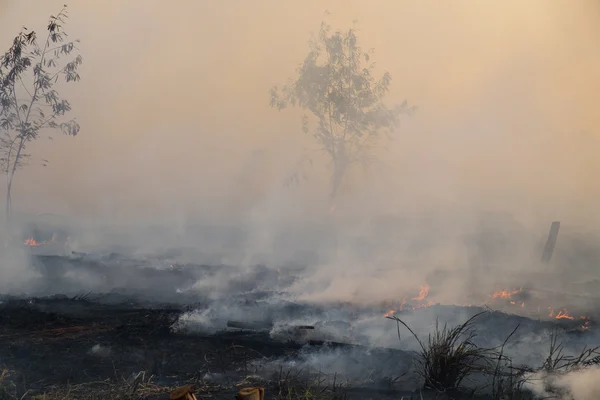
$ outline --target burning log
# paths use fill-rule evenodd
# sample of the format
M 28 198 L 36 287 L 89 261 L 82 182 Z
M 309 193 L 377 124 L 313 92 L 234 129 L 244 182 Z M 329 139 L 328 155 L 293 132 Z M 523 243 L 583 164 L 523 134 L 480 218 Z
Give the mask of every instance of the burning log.
M 195 386 L 193 385 L 185 385 L 185 386 L 177 388 L 172 392 L 171 393 L 169 397 L 170 400 L 197 400 L 197 398 L 194 393 L 195 393 Z
M 549 263 L 552 257 L 555 246 L 557 241 L 560 225 L 560 221 L 554 221 L 551 225 L 549 235 L 541 259 L 542 263 L 547 264 Z
M 236 400 L 264 400 L 264 388 L 260 387 L 251 387 L 247 388 L 244 388 L 239 391 L 236 396 Z

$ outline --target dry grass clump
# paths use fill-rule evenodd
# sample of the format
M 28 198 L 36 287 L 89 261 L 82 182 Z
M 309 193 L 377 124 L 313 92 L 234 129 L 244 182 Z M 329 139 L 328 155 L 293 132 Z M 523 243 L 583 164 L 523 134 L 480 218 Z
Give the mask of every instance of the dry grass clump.
M 460 394 L 458 398 L 473 398 L 476 392 L 487 387 L 487 394 L 483 398 L 495 400 L 529 400 L 541 397 L 548 399 L 574 399 L 570 388 L 564 385 L 564 377 L 574 372 L 580 372 L 589 367 L 600 365 L 600 347 L 589 348 L 585 347 L 578 355 L 566 355 L 564 345 L 560 343 L 556 332 L 551 333 L 549 353 L 542 365 L 538 368 L 514 367 L 511 360 L 504 353 L 505 346 L 519 326 L 514 329 L 501 346 L 493 348 L 478 347 L 473 340 L 476 336 L 474 320 L 486 311 L 475 315 L 464 323 L 452 328 L 436 325 L 433 333 L 429 334 L 427 342 L 422 341 L 408 325 L 396 316 L 387 317 L 396 321 L 400 336 L 400 325 L 406 327 L 421 347 L 416 359 L 416 372 L 423 381 L 423 390 L 447 394 Z M 469 392 L 463 384 L 465 380 L 476 375 L 491 377 L 491 389 L 488 382 L 486 387 L 471 388 Z
M 450 328 L 446 325 L 440 327 L 437 321 L 433 333 L 429 334 L 428 340 L 425 344 L 407 324 L 396 316 L 387 317 L 396 321 L 398 325 L 398 336 L 400 323 L 407 328 L 421 347 L 416 360 L 417 365 L 416 372 L 423 381 L 423 388 L 443 392 L 450 392 L 462 389 L 462 384 L 465 379 L 477 373 L 487 373 L 494 369 L 495 363 L 499 355 L 498 350 L 478 347 L 473 341 L 477 334 L 473 328 L 474 322 L 484 311 L 473 316 L 463 324 Z
M 559 341 L 557 332 L 553 332 L 550 337 L 549 350 L 548 355 L 541 367 L 535 370 L 527 370 L 524 376 L 524 384 L 528 387 L 535 391 L 538 395 L 547 399 L 570 399 L 575 398 L 572 392 L 574 388 L 568 384 L 569 378 L 588 370 L 589 367 L 594 367 L 600 365 L 600 346 L 590 348 L 584 347 L 578 355 L 566 355 L 563 343 Z
M 548 356 L 541 367 L 541 370 L 550 373 L 568 372 L 573 370 L 600 364 L 600 346 L 592 348 L 584 347 L 579 355 L 575 356 L 569 356 L 564 354 L 564 347 L 563 343 L 558 341 L 559 337 L 558 332 L 552 332 L 550 339 Z

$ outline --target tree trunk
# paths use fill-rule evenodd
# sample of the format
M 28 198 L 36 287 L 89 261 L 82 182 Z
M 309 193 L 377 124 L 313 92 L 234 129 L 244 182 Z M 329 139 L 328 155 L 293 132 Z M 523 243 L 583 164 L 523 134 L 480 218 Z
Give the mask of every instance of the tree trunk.
M 11 204 L 11 194 L 12 182 L 12 178 L 9 174 L 7 177 L 7 187 L 5 201 L 5 218 L 7 230 L 9 229 L 10 222 Z
M 339 234 L 335 216 L 336 208 L 335 201 L 337 194 L 342 182 L 343 177 L 345 173 L 345 167 L 339 162 L 334 161 L 334 170 L 332 178 L 332 186 L 330 196 L 329 222 L 330 226 L 329 228 L 333 235 L 332 240 L 332 255 L 336 261 L 339 257 Z
M 335 198 L 340 187 L 344 176 L 346 168 L 342 165 L 340 165 L 336 162 L 334 166 L 334 170 L 332 178 L 332 186 L 330 196 L 331 202 L 333 203 L 334 198 Z
M 7 189 L 6 198 L 6 218 L 7 230 L 10 234 L 10 218 L 12 210 L 12 202 L 11 193 L 12 185 L 14 177 L 18 164 L 25 141 L 24 136 L 22 136 L 19 145 L 10 173 L 8 177 Z
M 10 227 L 12 206 L 11 196 L 12 184 L 14 176 L 14 169 L 11 174 L 7 177 L 7 188 L 5 202 L 5 213 L 6 213 L 5 217 L 6 221 L 7 231 L 10 231 Z

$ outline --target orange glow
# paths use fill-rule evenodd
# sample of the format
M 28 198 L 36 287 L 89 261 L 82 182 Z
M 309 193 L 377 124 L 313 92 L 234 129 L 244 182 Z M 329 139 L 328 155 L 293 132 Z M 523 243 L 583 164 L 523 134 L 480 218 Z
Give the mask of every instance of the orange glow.
M 389 317 L 400 311 L 403 311 L 406 299 L 407 298 L 403 298 L 402 301 L 398 307 L 396 308 L 391 309 L 384 314 L 384 317 Z
M 56 234 L 54 233 L 49 241 L 39 241 L 41 242 L 36 241 L 33 237 L 31 237 L 25 240 L 24 244 L 27 246 L 32 247 L 36 247 L 56 242 Z M 70 242 L 70 237 L 66 237 L 68 238 L 65 241 L 65 245 L 68 245 Z
M 425 299 L 428 295 L 430 286 L 426 284 L 422 286 L 421 287 L 421 288 L 418 296 L 412 299 L 413 300 L 417 301 L 421 301 Z
M 410 306 L 410 309 L 415 310 L 422 308 L 427 307 L 434 305 L 435 304 L 431 301 L 424 302 L 421 301 L 425 300 L 429 293 L 430 286 L 427 284 L 423 284 L 421 288 L 417 297 L 411 299 L 415 301 L 422 302 L 414 305 Z M 384 317 L 389 317 L 400 311 L 404 309 L 406 298 L 403 298 L 402 302 L 398 308 L 391 309 L 384 314 Z
M 591 328 L 591 319 L 585 316 L 575 317 L 569 314 L 567 308 L 556 310 L 552 307 L 548 307 L 548 317 L 559 320 L 577 320 L 581 321 L 580 329 L 587 330 Z M 427 299 L 430 287 L 427 283 L 421 286 L 418 296 L 412 298 L 415 303 L 407 305 L 408 309 L 414 311 L 423 308 L 432 306 L 436 303 Z M 508 300 L 506 303 L 525 309 L 525 302 L 512 299 L 514 295 L 524 292 L 522 288 L 511 290 L 499 290 L 488 296 L 495 299 L 503 299 Z M 383 306 L 389 310 L 382 315 L 385 317 L 392 317 L 404 309 L 406 298 L 403 298 L 402 303 L 396 308 L 391 301 L 385 303 Z M 537 312 L 540 313 L 540 307 L 537 305 Z M 462 306 L 469 307 L 471 304 Z
M 584 330 L 588 330 L 590 327 L 590 320 L 586 320 L 581 327 Z M 583 316 L 582 318 L 584 318 Z
M 506 290 L 500 290 L 493 293 L 490 297 L 495 298 L 507 299 L 511 299 L 513 295 L 515 295 L 522 292 L 523 290 L 522 288 L 510 291 Z M 511 304 L 516 304 L 513 302 L 511 302 Z
M 29 238 L 25 240 L 25 245 L 33 247 L 39 246 L 43 243 L 39 243 L 33 238 Z
M 555 316 L 554 311 L 550 306 L 549 309 L 550 311 L 549 316 L 552 317 L 554 316 L 555 319 L 565 319 L 574 320 L 575 318 L 569 315 L 567 310 L 566 309 L 560 310 L 559 311 Z

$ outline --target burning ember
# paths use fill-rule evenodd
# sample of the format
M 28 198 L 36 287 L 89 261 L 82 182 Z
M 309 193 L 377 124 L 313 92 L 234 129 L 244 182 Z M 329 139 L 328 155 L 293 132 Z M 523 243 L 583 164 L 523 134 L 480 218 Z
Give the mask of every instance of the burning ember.
M 591 323 L 589 319 L 585 321 L 581 327 L 581 329 L 586 330 L 590 328 L 590 323 Z M 586 317 L 581 317 L 584 318 Z

